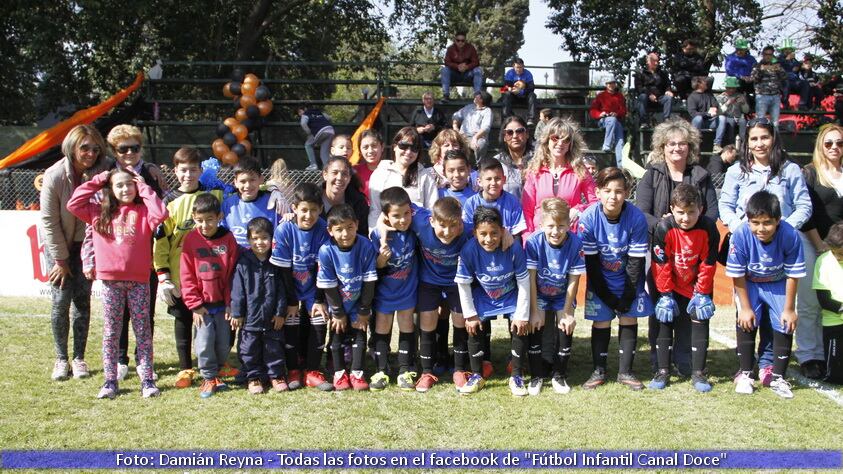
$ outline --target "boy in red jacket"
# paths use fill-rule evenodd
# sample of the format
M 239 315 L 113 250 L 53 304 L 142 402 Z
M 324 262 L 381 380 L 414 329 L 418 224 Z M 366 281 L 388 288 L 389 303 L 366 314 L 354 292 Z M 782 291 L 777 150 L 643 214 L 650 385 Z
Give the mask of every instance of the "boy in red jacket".
M 614 149 L 618 168 L 622 168 L 622 156 L 624 144 L 624 132 L 623 123 L 626 113 L 625 97 L 619 90 L 619 85 L 616 79 L 610 76 L 605 82 L 606 89 L 597 94 L 590 107 L 590 117 L 598 122 L 599 127 L 605 129 L 604 140 L 602 147 L 603 153 L 610 153 Z
M 237 259 L 238 246 L 232 233 L 219 225 L 223 217 L 219 200 L 211 194 L 202 194 L 195 199 L 192 209 L 192 217 L 195 223 L 194 229 L 185 237 L 180 261 L 180 280 L 182 297 L 186 306 L 193 312 L 193 324 L 196 329 L 195 344 L 199 369 L 203 379 L 200 389 L 200 398 L 209 398 L 216 391 L 228 390 L 227 386 L 218 377 L 219 368 L 228 357 L 230 332 L 227 326 L 231 320 L 230 300 L 232 276 Z

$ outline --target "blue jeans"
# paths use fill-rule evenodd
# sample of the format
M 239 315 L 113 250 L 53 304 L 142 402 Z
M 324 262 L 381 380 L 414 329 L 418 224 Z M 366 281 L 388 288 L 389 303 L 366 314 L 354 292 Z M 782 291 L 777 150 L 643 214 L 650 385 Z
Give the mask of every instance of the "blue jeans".
M 666 95 L 662 95 L 657 98 L 658 103 L 662 106 L 662 119 L 666 120 L 671 116 L 672 108 L 673 98 Z M 650 104 L 649 98 L 649 94 L 643 93 L 639 95 L 638 105 L 639 109 L 639 120 L 644 121 L 647 116 L 647 105 Z
M 733 117 L 721 116 L 721 118 L 725 119 L 726 127 L 726 132 L 725 136 L 729 138 L 729 143 L 735 143 L 735 137 L 738 135 L 743 143 L 745 141 L 746 137 L 747 120 L 742 116 L 737 118 Z M 735 135 L 736 129 L 737 127 L 737 135 Z
M 194 344 L 197 356 L 199 370 L 203 379 L 208 380 L 218 377 L 219 368 L 227 359 L 230 350 L 229 341 L 231 332 L 229 322 L 225 320 L 225 313 L 223 308 L 208 309 L 208 313 L 203 318 L 203 325 L 195 329 Z
M 771 122 L 777 127 L 779 119 L 781 103 L 779 95 L 764 95 L 758 94 L 756 97 L 756 118 L 764 118 L 769 111 Z
M 80 253 L 82 248 L 80 243 L 75 243 L 70 246 L 67 260 L 71 273 L 66 277 L 63 287 L 56 285 L 51 286 L 52 305 L 51 310 L 51 324 L 54 340 L 56 359 L 69 360 L 68 349 L 68 342 L 71 325 L 73 330 L 73 359 L 84 359 L 89 330 L 90 318 L 91 281 L 86 278 L 83 273 Z M 48 268 L 52 267 L 54 260 L 48 253 Z
M 727 123 L 725 117 L 719 116 L 711 118 L 707 118 L 701 115 L 698 115 L 692 118 L 692 125 L 696 128 L 701 130 L 704 129 L 715 129 L 714 145 L 722 145 Z
M 457 70 L 444 66 L 441 69 L 441 79 L 443 94 L 445 97 L 449 97 L 450 93 L 450 87 L 452 83 L 459 83 L 472 84 L 474 93 L 481 91 L 483 83 L 483 76 L 482 69 L 478 66 L 471 70 L 462 73 Z
M 603 151 L 610 151 L 614 148 L 617 166 L 620 168 L 622 165 L 622 159 L 624 143 L 624 130 L 622 122 L 615 117 L 610 116 L 599 119 L 598 124 L 600 128 L 605 129 L 604 140 L 602 147 Z

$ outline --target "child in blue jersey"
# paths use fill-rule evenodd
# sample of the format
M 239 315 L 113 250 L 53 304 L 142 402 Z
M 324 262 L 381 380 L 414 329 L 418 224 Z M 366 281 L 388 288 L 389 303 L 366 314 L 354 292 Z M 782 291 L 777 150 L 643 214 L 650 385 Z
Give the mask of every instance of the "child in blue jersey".
M 587 271 L 587 286 L 585 318 L 592 321 L 591 347 L 594 370 L 590 377 L 583 385 L 583 389 L 593 389 L 605 383 L 611 323 L 616 316 L 619 320 L 619 370 L 617 381 L 633 390 L 643 390 L 643 385 L 631 372 L 637 340 L 638 318 L 647 317 L 653 313 L 652 304 L 644 289 L 644 263 L 649 245 L 648 229 L 645 216 L 641 211 L 626 200 L 629 194 L 631 183 L 622 170 L 615 167 L 608 167 L 600 171 L 595 179 L 600 203 L 589 208 L 580 215 L 578 236 L 582 239 Z
M 522 376 L 522 365 L 528 341 L 529 305 L 529 276 L 523 251 L 521 245 L 512 245 L 503 251 L 502 242 L 504 231 L 500 212 L 495 208 L 479 206 L 474 215 L 474 239 L 468 241 L 461 250 L 455 281 L 458 286 L 465 324 L 469 336 L 468 345 L 472 373 L 465 385 L 460 390 L 460 394 L 470 394 L 479 391 L 485 383 L 482 371 L 484 353 L 489 351 L 489 347 L 485 347 L 483 333 L 491 333 L 491 320 L 503 314 L 510 322 L 512 365 L 512 375 L 509 380 L 509 386 L 514 396 L 528 395 Z
M 315 183 L 301 183 L 294 189 L 292 209 L 295 220 L 282 222 L 276 229 L 274 235 L 274 247 L 270 262 L 282 268 L 281 274 L 285 284 L 287 303 L 285 329 L 285 349 L 288 372 L 288 385 L 291 390 L 302 387 L 302 372 L 299 362 L 300 346 L 300 329 L 303 319 L 309 320 L 310 329 L 307 335 L 306 347 L 304 385 L 324 391 L 333 391 L 333 384 L 326 380 L 321 370 L 321 361 L 327 333 L 327 308 L 324 302 L 324 293 L 316 287 L 317 266 L 319 250 L 329 239 L 326 222 L 319 217 L 322 211 L 322 192 Z
M 526 230 L 526 222 L 524 218 L 521 204 L 517 197 L 503 190 L 506 180 L 502 164 L 497 159 L 489 158 L 479 162 L 479 184 L 482 191 L 469 198 L 465 202 L 463 210 L 463 221 L 469 225 L 473 222 L 475 210 L 481 206 L 494 208 L 498 210 L 502 218 L 502 225 L 512 236 L 516 236 Z
M 247 224 L 256 217 L 264 217 L 272 223 L 274 228 L 278 221 L 278 216 L 275 210 L 269 208 L 270 204 L 271 192 L 259 190 L 263 179 L 258 161 L 251 157 L 245 157 L 240 159 L 234 167 L 234 185 L 237 190 L 237 194 L 233 194 L 223 199 L 222 208 L 224 219 L 222 225 L 230 230 L 241 248 L 249 249 L 249 242 L 247 236 Z
M 377 371 L 371 378 L 370 389 L 377 391 L 385 389 L 389 382 L 389 378 L 386 374 L 393 320 L 397 317 L 399 329 L 399 350 L 398 354 L 399 372 L 397 383 L 400 389 L 410 391 L 415 389 L 416 372 L 411 371 L 411 366 L 415 366 L 415 330 L 413 316 L 416 306 L 418 278 L 416 249 L 417 239 L 410 227 L 412 220 L 411 200 L 406 190 L 400 187 L 390 187 L 381 192 L 380 197 L 382 213 L 382 218 L 391 230 L 377 228 L 371 231 L 371 241 L 379 250 L 376 263 L 378 274 L 378 280 L 374 300 L 375 318 L 374 351 Z
M 773 331 L 773 346 L 774 358 L 772 380 L 769 387 L 782 398 L 793 398 L 790 385 L 784 378 L 790 357 L 793 335 L 798 318 L 795 308 L 798 280 L 807 274 L 799 232 L 781 218 L 781 209 L 778 197 L 767 191 L 758 191 L 748 199 L 745 210 L 748 221 L 739 226 L 731 238 L 726 268 L 726 275 L 733 278 L 738 316 L 736 333 L 740 372 L 735 380 L 737 393 L 751 394 L 754 388 L 751 373 L 754 362 L 755 338 L 758 327 L 762 324 L 770 324 Z M 760 317 L 765 306 L 769 312 L 769 319 Z
M 366 332 L 369 322 L 377 277 L 376 263 L 378 252 L 369 240 L 357 234 L 358 222 L 352 207 L 347 204 L 340 204 L 333 207 L 327 215 L 327 225 L 331 240 L 319 249 L 319 268 L 317 276 L 317 287 L 324 289 L 329 308 L 331 329 L 335 335 L 331 343 L 331 349 L 335 371 L 333 382 L 334 390 L 366 390 L 370 387 L 363 377 L 363 360 L 366 348 Z M 345 332 L 349 331 L 353 341 L 351 371 L 350 377 L 346 370 L 342 344 Z
M 574 312 L 580 276 L 586 272 L 581 239 L 569 228 L 569 216 L 570 208 L 567 202 L 558 198 L 549 198 L 542 201 L 542 232 L 535 233 L 528 238 L 525 249 L 527 268 L 530 274 L 530 300 L 531 310 L 529 347 L 528 352 L 532 377 L 528 389 L 529 395 L 538 395 L 546 378 L 552 374 L 551 385 L 556 393 L 565 394 L 571 392 L 567 380 L 567 367 L 570 356 L 575 325 Z
M 447 186 L 439 189 L 439 197 L 452 197 L 457 199 L 462 207 L 464 206 L 467 199 L 473 196 L 477 193 L 472 185 L 472 178 L 475 173 L 470 168 L 468 159 L 464 151 L 458 149 L 447 151 L 442 160 L 442 164 L 445 177 L 447 181 Z

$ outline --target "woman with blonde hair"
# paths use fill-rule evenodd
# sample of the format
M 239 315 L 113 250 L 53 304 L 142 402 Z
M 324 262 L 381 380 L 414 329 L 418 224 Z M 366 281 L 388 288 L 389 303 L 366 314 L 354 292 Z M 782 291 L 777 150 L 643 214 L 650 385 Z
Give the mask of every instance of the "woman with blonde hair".
M 522 206 L 527 227 L 523 237 L 525 241 L 536 229 L 540 229 L 542 216 L 541 203 L 544 199 L 551 197 L 561 198 L 569 204 L 570 208 L 569 222 L 572 228 L 576 230 L 575 220 L 580 213 L 597 201 L 594 180 L 585 168 L 582 159 L 585 148 L 585 143 L 577 125 L 569 118 L 554 118 L 548 122 L 542 135 L 539 139 L 534 157 L 530 160 L 526 168 L 524 189 L 522 195 Z
M 438 188 L 444 188 L 448 186 L 448 181 L 445 175 L 444 170 L 443 159 L 448 152 L 454 150 L 460 150 L 468 156 L 471 151 L 466 140 L 459 132 L 451 128 L 447 128 L 440 131 L 433 140 L 428 152 L 432 167 L 425 169 L 436 182 Z

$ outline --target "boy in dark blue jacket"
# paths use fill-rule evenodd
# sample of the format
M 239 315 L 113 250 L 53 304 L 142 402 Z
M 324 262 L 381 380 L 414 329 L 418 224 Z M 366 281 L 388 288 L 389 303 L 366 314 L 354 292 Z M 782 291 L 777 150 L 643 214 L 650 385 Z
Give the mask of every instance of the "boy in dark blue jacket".
M 273 225 L 267 218 L 257 217 L 247 224 L 247 236 L 250 248 L 242 252 L 236 265 L 232 284 L 231 305 L 233 326 L 241 329 L 242 338 L 239 351 L 248 380 L 248 389 L 251 394 L 260 394 L 264 392 L 263 380 L 268 376 L 273 391 L 282 392 L 287 390 L 283 334 L 282 330 L 286 314 L 286 300 L 279 268 L 269 262 L 272 245 Z

